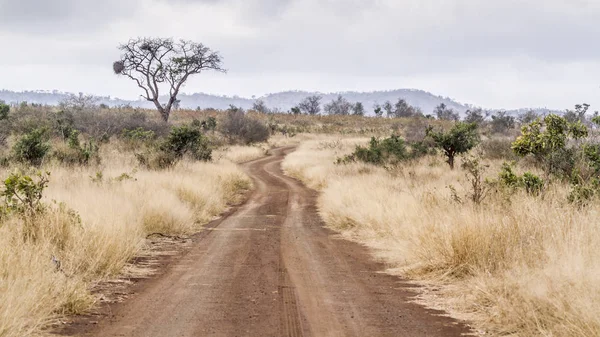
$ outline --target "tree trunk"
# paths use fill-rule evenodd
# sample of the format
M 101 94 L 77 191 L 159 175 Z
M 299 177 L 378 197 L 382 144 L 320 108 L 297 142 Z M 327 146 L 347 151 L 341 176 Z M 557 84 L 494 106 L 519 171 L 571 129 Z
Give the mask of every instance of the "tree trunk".
M 449 165 L 452 171 L 454 168 L 454 154 L 452 153 L 448 153 L 447 156 L 448 158 L 447 162 Z
M 160 115 L 164 122 L 168 122 L 168 120 L 170 113 L 170 108 L 165 109 L 160 103 L 157 98 L 156 100 L 152 100 L 152 101 L 155 105 Z

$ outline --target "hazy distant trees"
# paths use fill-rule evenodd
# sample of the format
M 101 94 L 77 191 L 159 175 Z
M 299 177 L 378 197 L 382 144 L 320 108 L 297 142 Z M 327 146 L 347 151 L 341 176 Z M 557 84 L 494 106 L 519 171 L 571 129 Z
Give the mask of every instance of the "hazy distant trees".
M 266 104 L 263 100 L 259 99 L 253 103 L 252 110 L 254 110 L 261 113 L 269 113 L 270 111 Z
M 122 52 L 121 59 L 113 63 L 113 69 L 116 74 L 125 76 L 134 81 L 143 91 L 142 97 L 148 101 L 153 102 L 164 121 L 168 121 L 171 110 L 176 101 L 179 91 L 190 76 L 200 73 L 205 70 L 225 71 L 222 67 L 222 59 L 220 55 L 202 44 L 190 41 L 180 40 L 176 42 L 170 38 L 136 38 L 118 47 Z M 165 84 L 169 87 L 169 100 L 165 103 L 160 103 L 160 86 Z
M 515 127 L 515 117 L 511 116 L 505 111 L 499 111 L 491 116 L 492 119 L 491 123 L 492 131 L 498 133 L 503 133 Z
M 386 112 L 387 117 L 397 117 L 395 118 L 404 117 L 408 117 L 423 116 L 422 112 L 419 108 L 412 106 L 403 98 L 399 98 L 397 102 L 392 105 L 391 101 L 386 101 L 381 108 Z
M 459 120 L 459 114 L 455 112 L 444 103 L 440 103 L 434 110 L 434 112 L 437 118 L 441 120 L 452 120 L 456 121 Z
M 487 113 L 482 110 L 484 109 L 480 108 L 474 108 L 466 111 L 466 115 L 464 119 L 465 122 L 470 123 L 476 123 L 474 124 L 480 125 L 484 123 L 486 116 L 487 118 Z
M 356 102 L 353 107 L 352 109 L 354 115 L 363 116 L 364 116 L 365 112 L 365 110 L 362 102 Z
M 394 108 L 390 101 L 386 101 L 383 105 L 383 109 L 386 113 L 386 116 L 389 117 L 393 117 L 394 113 Z
M 394 106 L 395 109 L 394 114 L 395 117 L 414 117 L 422 115 L 422 113 L 420 109 L 416 107 L 412 106 L 404 99 L 400 98 L 396 103 Z
M 319 114 L 321 110 L 320 103 L 322 97 L 318 95 L 312 95 L 314 96 L 309 96 L 307 97 L 298 104 L 298 108 L 303 112 L 310 115 L 315 115 Z
M 575 105 L 575 109 L 573 110 L 566 110 L 566 111 L 563 117 L 570 123 L 580 122 L 584 122 L 586 118 L 586 114 L 590 106 L 590 105 L 585 103 L 583 104 L 579 104 Z
M 353 107 L 351 103 L 340 95 L 338 97 L 327 104 L 324 107 L 325 112 L 330 115 L 349 115 Z
M 528 124 L 536 120 L 539 116 L 534 110 L 529 110 L 519 115 L 517 118 L 520 124 Z
M 374 113 L 376 117 L 382 117 L 384 112 L 383 108 L 379 104 L 375 104 L 374 107 Z
M 96 106 L 99 100 L 99 98 L 95 96 L 91 95 L 87 95 L 81 92 L 77 95 L 72 94 L 60 102 L 60 107 L 64 109 L 68 109 L 78 111 L 82 111 L 88 108 L 91 108 Z

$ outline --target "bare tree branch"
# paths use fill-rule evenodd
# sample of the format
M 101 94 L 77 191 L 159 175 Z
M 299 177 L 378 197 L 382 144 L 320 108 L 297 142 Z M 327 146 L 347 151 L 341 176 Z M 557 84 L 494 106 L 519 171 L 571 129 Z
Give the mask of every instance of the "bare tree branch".
M 167 122 L 172 108 L 177 101 L 177 96 L 180 90 L 190 76 L 200 73 L 204 70 L 214 70 L 222 72 L 227 72 L 222 67 L 222 59 L 220 55 L 202 44 L 190 41 L 182 40 L 175 42 L 171 39 L 157 38 L 137 38 L 119 46 L 122 53 L 121 59 L 113 64 L 113 68 L 116 73 L 127 77 L 134 81 L 146 94 L 141 96 L 154 103 L 162 118 Z M 160 103 L 160 88 L 163 83 L 168 84 L 169 97 L 166 103 Z

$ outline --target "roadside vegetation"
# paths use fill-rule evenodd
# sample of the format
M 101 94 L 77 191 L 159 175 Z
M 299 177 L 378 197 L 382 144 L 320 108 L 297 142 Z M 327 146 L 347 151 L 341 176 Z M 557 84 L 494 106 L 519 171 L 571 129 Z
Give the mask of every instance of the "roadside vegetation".
M 517 117 L 473 109 L 460 121 L 457 113 L 442 105 L 429 114 L 400 100 L 374 107 L 375 118 L 364 116 L 368 108 L 340 97 L 321 108 L 319 96 L 308 97 L 289 113 L 275 113 L 259 101 L 250 112 L 233 106 L 226 110 L 182 110 L 172 106 L 166 123 L 160 112 L 124 107 L 95 106 L 93 98 L 79 95 L 56 107 L 23 104 L 16 106 L 0 105 L 0 271 L 0 336 L 35 336 L 63 315 L 87 312 L 99 300 L 89 292 L 93 285 L 119 274 L 130 260 L 148 247 L 148 237 L 192 234 L 231 205 L 240 202 L 252 183 L 236 164 L 264 157 L 274 146 L 300 146 L 282 162 L 285 172 L 320 192 L 319 211 L 327 225 L 349 239 L 365 244 L 391 267 L 389 271 L 428 285 L 419 300 L 472 322 L 480 330 L 493 335 L 546 336 L 600 335 L 599 254 L 600 147 L 598 137 L 599 118 L 587 115 L 585 104 L 563 115 L 538 116 L 532 111 Z
M 247 133 L 239 134 L 232 130 L 223 131 L 219 126 L 228 122 L 228 115 L 214 116 L 199 114 L 194 117 L 168 124 L 152 111 L 101 108 L 80 97 L 59 107 L 47 107 L 24 104 L 17 106 L 0 105 L 0 245 L 0 336 L 36 336 L 63 315 L 85 313 L 99 301 L 90 291 L 97 282 L 118 276 L 129 261 L 144 251 L 157 236 L 185 236 L 196 232 L 231 205 L 241 202 L 245 192 L 252 188 L 251 181 L 235 163 L 259 158 L 267 154 L 269 133 L 265 123 L 245 116 L 236 123 Z M 252 139 L 244 138 L 251 133 Z
M 387 135 L 373 138 L 338 135 L 332 135 L 304 142 L 282 162 L 284 171 L 320 192 L 318 203 L 319 211 L 327 225 L 347 238 L 365 244 L 390 267 L 389 272 L 407 277 L 425 285 L 418 297 L 424 304 L 446 310 L 456 317 L 470 321 L 478 331 L 490 335 L 543 336 L 596 336 L 600 334 L 599 264 L 600 224 L 598 133 L 598 117 L 568 114 L 539 116 L 518 123 L 504 115 L 494 118 L 473 118 L 469 124 L 459 122 L 426 128 L 419 138 L 408 141 L 413 135 L 413 119 L 398 121 L 399 126 Z M 449 154 L 450 147 L 456 156 L 453 162 Z

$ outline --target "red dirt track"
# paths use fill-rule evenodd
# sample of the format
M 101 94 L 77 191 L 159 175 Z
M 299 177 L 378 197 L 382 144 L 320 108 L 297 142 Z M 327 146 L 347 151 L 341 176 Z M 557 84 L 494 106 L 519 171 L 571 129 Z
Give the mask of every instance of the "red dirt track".
M 78 336 L 113 337 L 270 336 L 458 336 L 469 331 L 465 326 L 434 311 L 410 302 L 415 293 L 407 289 L 411 286 L 398 278 L 382 273 L 385 265 L 373 261 L 365 247 L 340 239 L 331 231 L 324 228 L 315 206 L 317 194 L 297 181 L 284 175 L 279 166 L 291 147 L 273 150 L 273 155 L 244 164 L 243 168 L 253 180 L 256 188 L 246 203 L 211 225 L 194 239 L 193 246 L 186 252 L 170 262 L 159 276 L 144 282 L 127 301 L 112 306 L 110 314 L 96 324 L 83 326 L 69 333 Z

